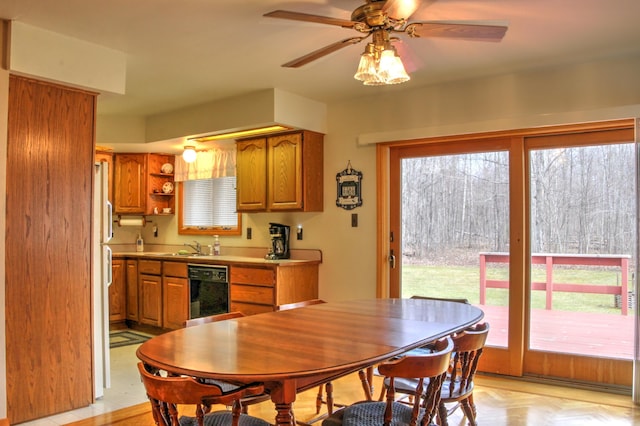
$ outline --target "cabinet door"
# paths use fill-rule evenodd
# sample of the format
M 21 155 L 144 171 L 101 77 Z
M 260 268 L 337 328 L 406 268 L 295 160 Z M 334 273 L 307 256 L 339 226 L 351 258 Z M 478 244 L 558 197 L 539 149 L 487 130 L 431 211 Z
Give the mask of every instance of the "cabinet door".
M 139 321 L 138 292 L 138 262 L 134 259 L 129 259 L 126 261 L 126 265 L 127 309 L 127 319 L 135 321 Z
M 267 173 L 267 160 L 266 137 L 257 139 L 241 141 L 237 142 L 237 149 L 236 166 L 237 174 L 236 178 L 237 192 L 237 211 L 260 211 L 266 209 L 267 201 L 266 183 Z
M 114 213 L 128 214 L 144 214 L 146 206 L 146 154 L 116 154 L 114 161 Z
M 162 327 L 162 292 L 161 277 L 159 276 L 140 274 L 138 282 L 139 286 L 139 323 Z
M 184 278 L 170 277 L 165 276 L 163 279 L 163 324 L 164 328 L 175 329 L 182 328 L 185 322 L 188 318 L 188 279 Z
M 126 311 L 126 286 L 125 269 L 124 267 L 125 261 L 121 259 L 116 259 L 112 261 L 112 284 L 108 287 L 109 297 L 109 322 L 125 321 Z
M 302 138 L 300 133 L 294 133 L 285 135 L 275 136 L 268 138 L 268 180 L 267 191 L 268 197 L 267 208 L 270 210 L 294 210 L 303 208 L 303 194 L 302 190 L 303 186 L 302 165 Z

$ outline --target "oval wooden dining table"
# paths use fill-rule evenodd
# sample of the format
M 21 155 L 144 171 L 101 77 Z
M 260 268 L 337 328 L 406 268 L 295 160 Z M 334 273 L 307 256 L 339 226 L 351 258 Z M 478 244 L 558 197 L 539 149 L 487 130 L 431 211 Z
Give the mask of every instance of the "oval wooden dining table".
M 141 345 L 137 351 L 138 358 L 144 362 L 172 373 L 242 383 L 261 382 L 270 395 L 276 409 L 275 425 L 292 425 L 294 421 L 291 409 L 298 393 L 332 380 L 377 364 L 387 359 L 466 328 L 482 320 L 484 313 L 472 305 L 447 301 L 418 299 L 366 299 L 324 303 L 296 309 L 266 313 L 175 330 L 152 338 Z

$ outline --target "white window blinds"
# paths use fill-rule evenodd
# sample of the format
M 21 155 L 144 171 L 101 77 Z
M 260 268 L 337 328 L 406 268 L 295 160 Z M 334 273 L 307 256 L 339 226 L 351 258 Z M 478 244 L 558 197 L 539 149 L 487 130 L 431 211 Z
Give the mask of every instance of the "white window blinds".
M 237 227 L 238 216 L 236 212 L 236 178 L 233 176 L 210 179 L 188 180 L 183 182 L 183 227 L 208 228 L 216 227 L 231 228 Z

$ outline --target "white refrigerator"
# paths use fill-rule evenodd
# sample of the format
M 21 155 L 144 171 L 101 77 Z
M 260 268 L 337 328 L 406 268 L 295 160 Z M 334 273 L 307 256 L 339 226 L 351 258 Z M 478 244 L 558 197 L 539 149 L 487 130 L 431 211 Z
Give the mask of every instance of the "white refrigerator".
M 93 358 L 94 398 L 104 397 L 104 389 L 110 387 L 109 324 L 109 287 L 112 281 L 112 250 L 107 244 L 112 236 L 112 206 L 108 199 L 108 170 L 109 164 L 104 162 L 95 163 L 94 196 L 93 210 L 94 214 L 93 239 L 93 281 L 92 285 L 93 295 Z

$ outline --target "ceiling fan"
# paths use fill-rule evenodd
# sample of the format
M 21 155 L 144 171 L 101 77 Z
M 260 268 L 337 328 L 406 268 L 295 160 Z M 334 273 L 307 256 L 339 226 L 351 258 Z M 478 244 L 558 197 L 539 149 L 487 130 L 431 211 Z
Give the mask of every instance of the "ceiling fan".
M 366 0 L 365 4 L 360 6 L 353 11 L 350 19 L 337 18 L 291 11 L 277 10 L 264 14 L 265 17 L 302 21 L 332 25 L 354 30 L 364 35 L 347 38 L 326 46 L 283 64 L 283 67 L 297 68 L 350 45 L 356 44 L 371 36 L 372 40 L 367 45 L 361 57 L 359 67 L 354 77 L 367 85 L 395 84 L 410 80 L 393 44 L 400 39 L 393 34 L 405 34 L 411 38 L 430 37 L 441 37 L 494 42 L 500 41 L 506 33 L 507 26 L 499 25 L 487 25 L 456 22 L 429 21 L 421 22 L 408 22 L 411 16 L 420 6 L 423 0 Z

